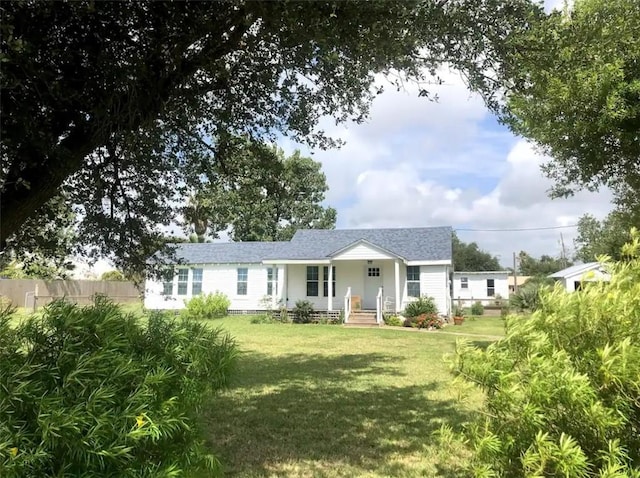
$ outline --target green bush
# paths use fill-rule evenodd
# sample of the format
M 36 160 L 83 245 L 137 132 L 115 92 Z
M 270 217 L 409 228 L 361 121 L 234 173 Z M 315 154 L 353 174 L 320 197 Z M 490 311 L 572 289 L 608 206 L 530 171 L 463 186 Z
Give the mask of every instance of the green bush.
M 224 317 L 228 314 L 228 309 L 231 303 L 227 296 L 217 290 L 215 294 L 205 294 L 196 296 L 186 302 L 186 307 L 182 310 L 181 315 L 187 319 L 196 320 L 205 320 Z
M 103 273 L 100 278 L 101 281 L 125 281 L 127 280 L 123 273 L 121 271 L 117 270 L 111 270 Z
M 119 308 L 103 298 L 97 298 L 94 306 L 82 308 L 60 301 L 46 307 L 42 313 L 25 320 L 13 328 L 9 326 L 10 313 L 0 313 L 0 477 L 154 477 L 183 476 L 187 471 L 211 474 L 216 472 L 218 461 L 205 453 L 200 437 L 198 414 L 205 398 L 226 385 L 236 357 L 236 347 L 227 336 L 200 323 L 176 319 L 156 313 L 144 321 L 122 313 Z
M 472 315 L 476 316 L 480 316 L 484 314 L 484 308 L 483 304 L 479 301 L 476 301 L 471 307 L 470 311 Z
M 306 300 L 297 301 L 293 310 L 294 315 L 293 320 L 294 323 L 303 323 L 303 324 L 312 322 L 312 317 L 314 310 L 312 303 Z
M 403 326 L 403 321 L 397 316 L 395 315 L 385 314 L 384 313 L 383 318 L 385 325 L 392 326 Z
M 404 315 L 409 318 L 417 317 L 423 314 L 438 314 L 438 310 L 435 302 L 435 298 L 423 296 L 409 303 L 405 308 Z
M 539 309 L 542 301 L 540 300 L 542 291 L 547 290 L 548 286 L 537 283 L 531 283 L 533 284 L 524 285 L 519 288 L 517 292 L 511 295 L 509 303 L 509 306 L 520 312 L 533 312 Z
M 462 342 L 458 347 L 454 363 L 455 372 L 486 392 L 485 410 L 465 435 L 475 452 L 471 472 L 477 476 L 532 477 L 537 476 L 594 477 L 640 477 L 640 234 L 635 229 L 632 233 L 633 243 L 624 247 L 624 253 L 631 258 L 627 263 L 608 264 L 612 281 L 589 283 L 580 291 L 568 293 L 559 287 L 541 292 L 539 309 L 526 321 L 511 316 L 506 322 L 507 336 L 483 351 Z
M 509 303 L 502 305 L 502 306 L 500 310 L 500 314 L 501 318 L 505 319 L 510 313 L 510 308 L 508 304 Z

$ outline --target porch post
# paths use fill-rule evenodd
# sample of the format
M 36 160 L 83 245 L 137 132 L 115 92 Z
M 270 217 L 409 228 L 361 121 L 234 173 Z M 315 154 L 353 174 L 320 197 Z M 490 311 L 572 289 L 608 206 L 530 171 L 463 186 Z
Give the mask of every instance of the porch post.
M 400 313 L 401 309 L 401 305 L 400 300 L 401 302 L 400 281 L 400 267 L 399 260 L 396 259 L 394 262 L 394 270 L 395 292 L 395 311 Z
M 278 278 L 278 267 L 275 263 L 272 267 L 272 276 L 271 280 L 272 292 L 272 307 L 275 308 L 277 303 Z
M 328 269 L 328 288 L 327 309 L 328 311 L 332 311 L 333 285 L 332 286 L 333 279 L 333 269 L 332 264 L 333 263 L 329 262 Z
M 287 264 L 283 264 L 282 275 L 282 283 L 281 296 L 284 307 L 288 309 L 288 279 L 287 274 L 288 276 L 288 266 Z

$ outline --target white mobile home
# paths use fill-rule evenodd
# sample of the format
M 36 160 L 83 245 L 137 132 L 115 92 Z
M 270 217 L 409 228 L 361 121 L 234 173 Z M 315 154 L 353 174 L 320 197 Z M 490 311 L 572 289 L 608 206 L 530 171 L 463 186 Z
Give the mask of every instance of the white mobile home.
M 605 269 L 603 265 L 597 262 L 588 263 L 575 265 L 557 272 L 548 276 L 555 279 L 563 285 L 568 292 L 572 292 L 581 288 L 584 282 L 601 281 L 610 281 L 610 275 Z
M 232 311 L 256 311 L 265 309 L 265 301 L 270 305 L 282 304 L 291 310 L 298 300 L 309 300 L 317 311 L 350 311 L 352 304 L 360 304 L 360 309 L 381 312 L 382 307 L 391 311 L 402 311 L 407 303 L 421 296 L 433 296 L 441 314 L 450 315 L 451 303 L 448 284 L 452 261 L 451 227 L 446 227 L 421 228 L 337 230 L 299 230 L 289 242 L 258 242 L 179 244 L 176 252 L 183 265 L 177 266 L 174 278 L 166 282 L 147 280 L 144 306 L 151 309 L 178 309 L 184 307 L 185 300 L 202 293 L 222 292 L 230 298 Z
M 508 271 L 483 271 L 479 272 L 453 272 L 453 300 L 460 301 L 463 305 L 468 306 L 477 301 L 487 305 L 498 298 L 507 299 L 509 296 Z

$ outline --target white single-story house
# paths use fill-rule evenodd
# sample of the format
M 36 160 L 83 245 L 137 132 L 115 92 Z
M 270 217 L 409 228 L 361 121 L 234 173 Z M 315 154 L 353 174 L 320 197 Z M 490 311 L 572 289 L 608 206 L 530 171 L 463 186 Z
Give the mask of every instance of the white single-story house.
M 460 302 L 464 306 L 468 306 L 477 301 L 487 305 L 498 298 L 509 299 L 508 271 L 492 271 L 460 272 L 453 272 L 453 298 L 456 302 Z
M 533 276 L 526 276 L 518 275 L 514 277 L 512 274 L 509 274 L 508 279 L 508 283 L 509 293 L 515 293 L 516 289 L 521 287 Z
M 581 288 L 583 282 L 604 281 L 610 281 L 610 275 L 601 263 L 597 262 L 588 263 L 575 265 L 557 272 L 549 275 L 549 276 L 562 284 L 568 292 L 572 292 Z
M 186 243 L 177 245 L 176 253 L 182 264 L 176 266 L 174 279 L 165 282 L 151 279 L 146 282 L 144 306 L 150 309 L 179 309 L 184 307 L 185 301 L 198 294 L 220 291 L 231 300 L 230 311 L 259 311 L 271 306 L 283 305 L 292 310 L 298 300 L 309 300 L 317 311 L 336 312 L 345 311 L 347 317 L 352 308 L 374 311 L 381 317 L 382 309 L 399 312 L 411 301 L 420 296 L 433 296 L 441 314 L 450 315 L 451 299 L 449 292 L 449 277 L 452 270 L 452 227 L 419 228 L 331 230 L 298 230 L 290 241 L 282 242 Z

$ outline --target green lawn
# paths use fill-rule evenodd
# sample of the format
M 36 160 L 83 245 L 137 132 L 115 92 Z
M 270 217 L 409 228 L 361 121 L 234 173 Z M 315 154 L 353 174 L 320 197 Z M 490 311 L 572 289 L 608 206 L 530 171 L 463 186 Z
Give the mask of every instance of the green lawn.
M 441 331 L 421 331 L 387 328 L 349 328 L 326 325 L 250 324 L 250 317 L 233 316 L 212 321 L 210 325 L 223 327 L 235 338 L 242 352 L 237 372 L 229 390 L 211 399 L 203 416 L 209 447 L 222 461 L 227 476 L 238 477 L 276 476 L 299 477 L 388 477 L 461 476 L 460 466 L 468 459 L 465 450 L 460 449 L 452 455 L 441 450 L 432 434 L 444 422 L 456 428 L 471 418 L 482 400 L 478 392 L 473 394 L 462 404 L 455 400 L 456 392 L 442 355 L 454 351 L 455 343 L 463 333 L 476 345 L 486 347 L 497 336 L 504 334 L 502 319 L 493 317 L 467 319 L 462 326 L 447 326 Z M 128 312 L 139 313 L 139 306 L 129 306 Z
M 211 449 L 223 460 L 228 476 L 303 476 L 308 477 L 366 476 L 371 477 L 396 476 L 460 476 L 459 465 L 465 460 L 464 451 L 452 457 L 440 451 L 431 433 L 447 422 L 455 427 L 468 420 L 480 400 L 479 395 L 472 396 L 463 406 L 456 402 L 454 390 L 449 386 L 452 378 L 442 359 L 443 354 L 453 351 L 458 336 L 436 332 L 409 332 L 404 330 L 345 328 L 340 326 L 251 324 L 247 317 L 229 317 L 215 322 L 235 336 L 243 352 L 235 380 L 229 390 L 213 400 L 206 414 Z M 488 335 L 499 334 L 498 321 L 492 318 L 466 322 L 464 326 L 448 327 L 444 331 L 481 334 L 481 325 L 486 325 Z M 488 345 L 488 340 L 479 338 L 478 345 Z
M 504 326 L 505 320 L 500 317 L 470 316 L 472 317 L 466 317 L 462 325 L 451 327 L 447 327 L 446 331 L 463 333 L 473 335 L 502 336 L 505 334 Z

